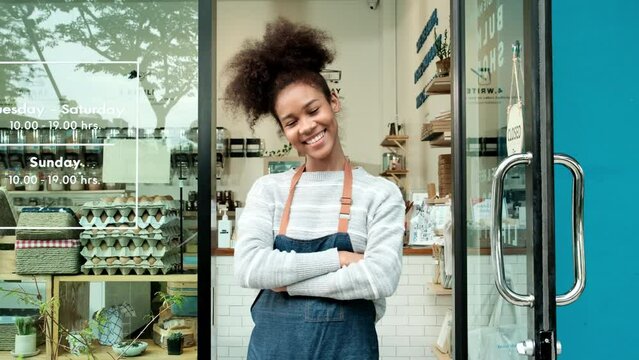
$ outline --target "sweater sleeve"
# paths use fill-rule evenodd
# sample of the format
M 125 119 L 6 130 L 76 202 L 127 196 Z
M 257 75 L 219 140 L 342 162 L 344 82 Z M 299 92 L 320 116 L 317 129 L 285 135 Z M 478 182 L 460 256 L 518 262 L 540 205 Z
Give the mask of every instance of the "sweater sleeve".
M 274 240 L 274 225 L 275 199 L 274 195 L 276 184 L 265 184 L 265 178 L 260 178 L 253 186 L 247 195 L 245 207 L 237 224 L 238 238 L 234 254 L 234 271 L 237 282 L 244 288 L 269 289 L 285 286 L 338 270 L 340 266 L 337 249 L 330 249 L 322 252 L 310 253 L 283 252 L 273 248 Z
M 397 287 L 401 273 L 405 207 L 402 197 L 398 189 L 395 186 L 393 191 L 384 199 L 380 203 L 369 222 L 367 234 L 368 238 L 363 260 L 333 272 L 296 283 L 287 287 L 287 292 L 291 295 L 326 297 L 340 300 L 361 299 L 367 299 L 371 300 L 388 297 L 394 293 Z

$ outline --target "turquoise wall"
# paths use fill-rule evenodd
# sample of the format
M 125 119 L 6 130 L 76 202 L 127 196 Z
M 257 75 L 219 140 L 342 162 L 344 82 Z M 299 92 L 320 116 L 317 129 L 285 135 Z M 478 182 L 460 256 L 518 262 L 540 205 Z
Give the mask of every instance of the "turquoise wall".
M 639 2 L 627 0 L 611 0 L 600 2 L 587 2 L 575 0 L 554 0 L 553 7 L 554 134 L 555 151 L 571 155 L 581 163 L 586 173 L 585 214 L 585 230 L 587 273 L 586 291 L 576 303 L 558 310 L 558 338 L 563 344 L 562 360 L 609 359 L 639 359 L 635 346 L 639 340 L 639 264 L 636 260 L 638 255 L 639 233 L 637 178 L 639 174 L 638 146 L 639 118 L 639 45 Z M 570 223 L 570 201 L 571 179 L 563 169 L 556 175 L 556 213 L 558 292 L 565 292 L 573 283 Z

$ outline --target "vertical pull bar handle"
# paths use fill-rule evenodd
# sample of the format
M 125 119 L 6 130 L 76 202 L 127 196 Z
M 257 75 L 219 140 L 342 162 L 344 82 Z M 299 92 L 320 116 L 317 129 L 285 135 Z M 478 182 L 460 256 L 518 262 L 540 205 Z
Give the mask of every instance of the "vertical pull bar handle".
M 556 296 L 556 302 L 558 306 L 563 306 L 571 304 L 578 299 L 585 289 L 586 275 L 585 250 L 583 221 L 584 211 L 584 173 L 582 168 L 576 160 L 569 156 L 561 154 L 554 154 L 554 163 L 566 166 L 571 172 L 574 178 L 572 194 L 572 203 L 573 201 L 572 214 L 573 250 L 574 264 L 575 282 L 573 288 L 565 294 Z
M 494 174 L 492 184 L 492 212 L 493 220 L 491 226 L 491 250 L 493 267 L 496 287 L 503 298 L 510 303 L 517 306 L 526 306 L 533 307 L 535 299 L 533 295 L 529 294 L 525 295 L 519 294 L 510 289 L 506 283 L 502 250 L 501 230 L 502 220 L 502 211 L 503 183 L 507 172 L 516 165 L 521 164 L 530 164 L 532 157 L 532 153 L 523 153 L 509 156 L 502 161 L 497 168 Z

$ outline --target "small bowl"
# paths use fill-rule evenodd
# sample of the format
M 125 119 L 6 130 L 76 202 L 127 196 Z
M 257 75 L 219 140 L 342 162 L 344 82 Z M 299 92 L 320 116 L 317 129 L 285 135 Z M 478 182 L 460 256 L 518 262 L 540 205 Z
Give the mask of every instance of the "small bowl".
M 129 346 L 130 341 L 122 341 L 112 346 L 113 351 L 119 355 L 126 357 L 132 357 L 137 356 L 143 353 L 148 347 L 148 343 L 141 341 L 135 341 L 133 346 Z

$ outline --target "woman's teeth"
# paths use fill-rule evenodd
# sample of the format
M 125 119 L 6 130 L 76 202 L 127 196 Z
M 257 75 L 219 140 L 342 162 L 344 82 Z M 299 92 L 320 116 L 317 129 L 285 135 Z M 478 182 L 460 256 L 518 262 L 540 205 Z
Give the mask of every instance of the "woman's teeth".
M 311 145 L 317 142 L 323 138 L 325 134 L 326 130 L 324 130 L 317 135 L 311 139 L 310 139 L 305 142 L 309 145 Z

